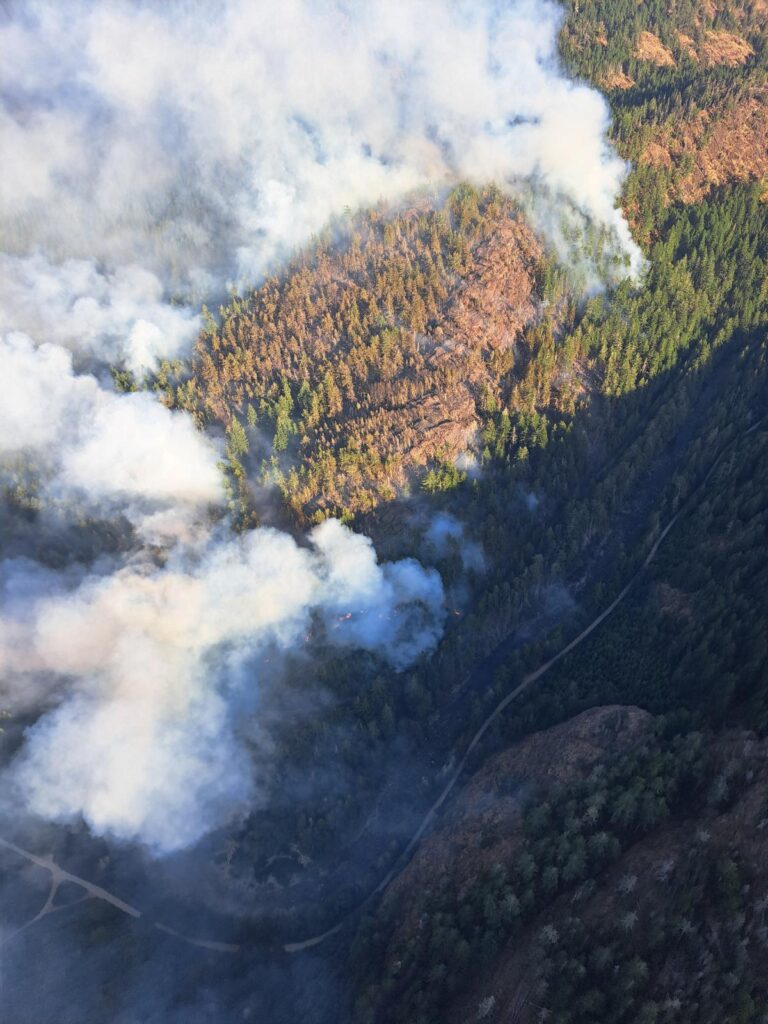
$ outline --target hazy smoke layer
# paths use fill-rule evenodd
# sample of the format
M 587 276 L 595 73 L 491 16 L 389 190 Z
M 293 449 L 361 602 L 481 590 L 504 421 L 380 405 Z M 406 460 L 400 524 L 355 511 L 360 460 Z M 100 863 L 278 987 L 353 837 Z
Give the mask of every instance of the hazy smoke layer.
M 439 557 L 447 557 L 453 554 L 458 555 L 465 570 L 471 572 L 481 572 L 487 563 L 481 545 L 466 536 L 463 524 L 453 516 L 442 511 L 433 517 L 425 534 L 425 540 L 429 549 Z
M 158 502 L 176 505 L 214 503 L 224 496 L 214 448 L 195 428 L 191 419 L 184 414 L 171 412 L 148 393 L 118 394 L 102 387 L 93 375 L 74 374 L 70 352 L 48 342 L 36 348 L 26 335 L 14 331 L 0 340 L 0 379 L 4 395 L 0 407 L 0 455 L 31 455 L 44 472 L 44 490 L 55 497 L 74 496 L 103 508 L 103 499 L 117 499 L 123 508 L 127 499 L 146 500 L 154 507 Z
M 556 237 L 560 209 L 571 208 L 615 233 L 616 244 L 639 266 L 636 250 L 614 202 L 625 168 L 606 144 L 607 108 L 597 93 L 564 78 L 555 57 L 560 10 L 546 0 L 399 0 L 188 3 L 42 2 L 6 6 L 0 17 L 0 131 L 4 146 L 0 183 L 0 488 L 0 512 L 32 516 L 41 541 L 37 561 L 0 547 L 0 702 L 39 715 L 11 772 L 14 787 L 33 810 L 58 821 L 83 815 L 94 830 L 169 851 L 188 843 L 258 796 L 252 749 L 269 750 L 259 717 L 264 652 L 299 648 L 307 638 L 377 652 L 399 670 L 436 644 L 444 618 L 440 577 L 411 560 L 379 566 L 370 543 L 333 522 L 315 529 L 304 546 L 273 530 L 232 537 L 220 520 L 223 497 L 216 443 L 148 393 L 119 394 L 112 387 L 111 364 L 142 373 L 186 351 L 200 324 L 195 302 L 235 281 L 256 278 L 346 209 L 467 178 L 508 182 L 536 178 L 540 223 Z M 43 564 L 47 524 L 54 519 L 82 529 L 84 521 L 131 526 L 121 559 L 112 554 L 57 570 Z M 443 516 L 428 541 L 436 552 L 462 544 L 461 527 Z
M 301 0 L 142 4 L 39 2 L 23 10 L 0 29 L 2 107 L 0 130 L 5 141 L 0 226 L 14 253 L 29 253 L 41 246 L 52 257 L 74 256 L 122 265 L 138 263 L 185 288 L 202 288 L 222 277 L 253 278 L 325 226 L 333 214 L 422 186 L 442 185 L 460 178 L 504 182 L 534 176 L 554 195 L 562 194 L 598 223 L 613 226 L 633 260 L 639 258 L 614 203 L 625 168 L 605 140 L 609 110 L 599 93 L 567 79 L 558 66 L 555 44 L 563 10 L 547 0 L 372 0 L 365 2 Z M 553 225 L 550 206 L 540 210 L 544 225 Z

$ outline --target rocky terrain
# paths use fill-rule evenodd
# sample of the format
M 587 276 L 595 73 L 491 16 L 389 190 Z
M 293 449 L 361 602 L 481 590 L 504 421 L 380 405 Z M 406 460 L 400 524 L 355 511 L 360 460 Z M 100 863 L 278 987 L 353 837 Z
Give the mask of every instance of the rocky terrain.
M 664 764 L 668 752 L 652 716 L 636 707 L 594 708 L 557 727 L 533 735 L 490 759 L 468 782 L 434 832 L 385 895 L 379 918 L 391 923 L 381 971 L 391 979 L 388 995 L 400 1009 L 373 1019 L 400 1019 L 414 988 L 408 964 L 416 949 L 428 950 L 427 963 L 438 964 L 473 919 L 477 924 L 472 970 L 465 970 L 461 957 L 452 977 L 433 965 L 433 978 L 445 993 L 440 1018 L 455 1024 L 470 1021 L 536 1022 L 546 1020 L 748 1021 L 763 1003 L 768 962 L 768 809 L 765 796 L 768 780 L 768 744 L 747 731 L 733 730 L 716 738 L 693 737 L 672 749 L 692 766 L 686 799 L 700 789 L 695 806 L 680 811 L 679 770 L 671 789 Z M 665 795 L 658 813 L 634 811 L 647 787 Z M 611 786 L 630 762 L 635 773 L 627 788 Z M 605 832 L 591 832 L 590 822 L 605 821 Z M 584 821 L 572 817 L 579 807 L 586 808 Z

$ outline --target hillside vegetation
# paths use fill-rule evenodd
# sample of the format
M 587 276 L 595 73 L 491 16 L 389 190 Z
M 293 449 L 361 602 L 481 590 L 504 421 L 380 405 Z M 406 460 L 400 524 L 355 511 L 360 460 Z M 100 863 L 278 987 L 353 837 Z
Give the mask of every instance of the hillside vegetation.
M 651 720 L 636 709 L 611 708 L 588 712 L 548 733 L 538 734 L 489 763 L 461 796 L 450 817 L 388 893 L 377 915 L 362 926 L 354 954 L 382 980 L 368 988 L 358 1004 L 358 1018 L 367 1021 L 555 1021 L 561 1024 L 581 1022 L 745 1022 L 759 1019 L 766 1000 L 768 881 L 766 874 L 766 747 L 747 733 L 728 733 L 717 739 L 698 732 L 670 739 L 668 722 Z
M 371 508 L 421 481 L 429 468 L 431 487 L 445 486 L 459 478 L 451 463 L 472 446 L 483 411 L 499 403 L 502 376 L 524 360 L 535 341 L 525 332 L 542 318 L 544 299 L 553 297 L 553 274 L 536 239 L 513 203 L 493 188 L 480 193 L 466 186 L 454 191 L 444 206 L 425 202 L 400 214 L 383 210 L 360 215 L 353 221 L 350 238 L 339 246 L 329 235 L 285 272 L 222 309 L 219 323 L 211 318 L 193 359 L 193 376 L 175 397 L 202 420 L 221 422 L 228 432 L 230 464 L 237 482 L 254 473 L 277 485 L 297 518 L 318 518 L 331 513 L 343 516 Z
M 653 0 L 637 3 L 632 0 L 576 0 L 568 5 L 568 15 L 561 37 L 561 50 L 568 67 L 607 92 L 614 121 L 612 134 L 621 153 L 636 166 L 625 191 L 624 204 L 640 236 L 650 237 L 660 207 L 676 200 L 695 203 L 719 185 L 752 180 L 764 183 L 768 170 L 768 7 L 760 0 L 753 2 L 686 2 L 667 4 Z
M 479 644 L 465 658 L 437 655 L 445 679 L 476 672 L 487 684 L 473 698 L 464 743 L 497 702 L 615 595 L 663 525 L 679 512 L 674 530 L 611 618 L 512 705 L 483 742 L 486 760 L 357 932 L 358 1021 L 555 1021 L 559 1023 L 763 1022 L 766 1007 L 765 738 L 768 722 L 766 619 L 768 479 L 765 387 L 768 280 L 766 256 L 765 8 L 605 3 L 574 4 L 563 32 L 563 52 L 570 64 L 609 91 L 620 148 L 637 163 L 624 191 L 628 211 L 647 247 L 651 269 L 642 289 L 620 288 L 606 301 L 592 301 L 555 346 L 576 353 L 589 386 L 570 417 L 552 409 L 543 390 L 509 414 L 517 425 L 527 408 L 541 427 L 520 453 L 519 436 L 497 443 L 501 411 L 488 416 L 484 431 L 492 457 L 470 496 L 458 491 L 453 500 L 486 544 L 508 556 L 510 568 L 444 645 L 454 653 L 463 629 L 507 635 L 516 613 L 501 613 L 505 594 L 519 612 L 554 579 L 568 579 L 580 605 L 546 640 L 524 646 L 504 642 L 476 668 Z M 512 540 L 504 534 L 515 489 L 538 497 L 534 525 L 518 511 Z

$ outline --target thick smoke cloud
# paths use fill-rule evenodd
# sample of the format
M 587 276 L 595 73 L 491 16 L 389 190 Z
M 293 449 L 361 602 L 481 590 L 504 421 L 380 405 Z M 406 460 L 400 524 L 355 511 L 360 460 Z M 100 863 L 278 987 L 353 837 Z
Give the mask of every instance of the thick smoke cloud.
M 15 331 L 0 340 L 0 377 L 4 396 L 0 408 L 0 457 L 33 465 L 40 479 L 39 492 L 44 501 L 67 510 L 67 504 L 91 514 L 122 513 L 148 541 L 183 537 L 207 506 L 223 502 L 224 493 L 215 447 L 197 431 L 190 417 L 167 409 L 148 393 L 118 394 L 103 387 L 94 375 L 74 373 L 71 352 L 49 342 L 36 347 L 26 335 Z
M 223 278 L 255 279 L 342 211 L 422 187 L 440 187 L 462 178 L 515 183 L 534 176 L 552 196 L 562 195 L 600 225 L 610 226 L 637 267 L 640 257 L 614 204 L 625 169 L 606 141 L 608 109 L 598 92 L 568 79 L 557 64 L 556 41 L 563 10 L 550 0 L 454 0 L 376 0 L 366 3 L 304 1 L 137 4 L 114 1 L 105 3 L 37 3 L 0 28 L 0 87 L 7 98 L 0 119 L 5 144 L 0 224 L 13 252 L 27 254 L 42 246 L 49 256 L 95 259 L 118 267 L 137 263 L 185 289 L 201 290 Z M 546 228 L 555 222 L 550 203 L 535 205 Z
M 70 349 L 84 360 L 90 356 L 100 361 L 122 364 L 139 377 L 147 370 L 153 369 L 161 358 L 172 359 L 187 352 L 201 325 L 200 316 L 186 307 L 167 304 L 162 282 L 152 273 L 136 265 L 118 268 L 110 273 L 98 269 L 90 261 L 70 259 L 61 264 L 53 264 L 40 254 L 24 258 L 16 258 L 0 252 L 0 331 L 15 329 Z
M 268 736 L 259 729 L 260 654 L 301 648 L 309 636 L 335 645 L 373 651 L 400 670 L 437 643 L 445 614 L 440 576 L 410 560 L 379 566 L 371 542 L 332 521 L 314 529 L 305 548 L 286 534 L 261 528 L 239 538 L 211 524 L 206 508 L 223 501 L 216 449 L 185 415 L 171 412 L 148 393 L 119 394 L 106 390 L 93 375 L 73 373 L 71 352 L 54 344 L 35 345 L 18 331 L 0 341 L 0 375 L 9 397 L 0 408 L 0 460 L 26 460 L 40 474 L 42 502 L 56 505 L 63 514 L 122 515 L 132 521 L 141 540 L 166 547 L 160 567 L 152 550 L 129 549 L 122 565 L 106 560 L 90 569 L 75 566 L 57 573 L 19 557 L 0 561 L 0 706 L 17 713 L 45 707 L 7 781 L 31 811 L 54 820 L 84 819 L 96 833 L 139 840 L 160 853 L 184 846 L 256 799 L 259 791 L 248 746 L 268 750 Z
M 57 570 L 0 548 L 0 705 L 38 717 L 4 783 L 34 812 L 58 821 L 84 817 L 94 831 L 168 851 L 189 843 L 260 797 L 253 750 L 270 750 L 260 717 L 265 652 L 301 649 L 308 639 L 377 653 L 399 671 L 436 645 L 444 619 L 440 577 L 411 560 L 379 565 L 370 542 L 334 522 L 316 528 L 304 544 L 269 529 L 234 538 L 226 526 L 217 443 L 148 393 L 118 394 L 108 371 L 116 363 L 141 377 L 162 359 L 184 355 L 200 326 L 199 302 L 264 274 L 348 208 L 402 198 L 414 188 L 440 190 L 462 178 L 505 183 L 538 182 L 533 210 L 554 239 L 567 209 L 614 233 L 614 243 L 636 269 L 640 259 L 614 203 L 625 168 L 606 144 L 607 108 L 597 93 L 564 77 L 555 57 L 561 10 L 547 0 L 312 2 L 131 3 L 115 1 L 59 3 L 9 5 L 0 17 L 0 131 L 4 147 L 0 181 L 0 486 L 11 491 L 21 475 L 33 479 L 41 535 L 51 508 L 61 520 L 128 520 L 134 532 L 121 557 L 105 551 L 95 560 Z M 456 522 L 443 517 L 428 540 L 435 552 L 466 543 Z
M 260 699 L 260 656 L 268 649 L 296 649 L 308 633 L 321 630 L 329 643 L 377 652 L 400 669 L 437 642 L 444 613 L 440 576 L 409 560 L 379 566 L 371 542 L 331 520 L 311 532 L 308 547 L 301 547 L 288 535 L 264 528 L 211 545 L 191 559 L 189 550 L 174 551 L 165 567 L 128 566 L 113 574 L 88 576 L 73 587 L 49 596 L 30 586 L 27 567 L 5 564 L 6 635 L 0 634 L 0 673 L 18 680 L 48 678 L 53 689 L 67 678 L 67 698 L 29 730 L 26 747 L 11 776 L 33 812 L 54 820 L 71 820 L 81 814 L 96 833 L 141 841 L 161 853 L 186 845 L 258 798 L 258 785 L 245 740 L 266 740 L 257 731 Z M 29 691 L 19 685 L 16 698 L 22 702 Z M 40 700 L 39 683 L 31 689 Z

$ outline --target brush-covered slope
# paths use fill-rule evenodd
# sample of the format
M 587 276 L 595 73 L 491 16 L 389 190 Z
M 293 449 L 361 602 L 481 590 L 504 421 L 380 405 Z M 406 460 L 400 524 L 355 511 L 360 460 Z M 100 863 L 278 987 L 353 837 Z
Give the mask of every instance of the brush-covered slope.
M 665 3 L 606 0 L 581 0 L 572 4 L 561 37 L 561 49 L 568 65 L 607 93 L 614 118 L 613 135 L 621 152 L 637 166 L 625 193 L 625 205 L 637 228 L 645 234 L 651 229 L 654 208 L 671 201 L 696 202 L 714 187 L 736 181 L 763 180 L 768 171 L 768 7 L 762 2 Z

